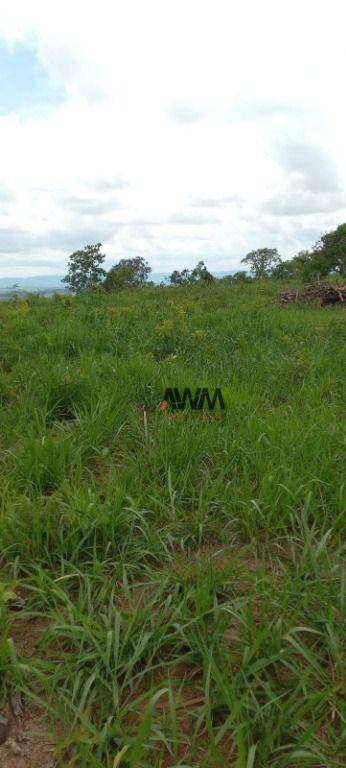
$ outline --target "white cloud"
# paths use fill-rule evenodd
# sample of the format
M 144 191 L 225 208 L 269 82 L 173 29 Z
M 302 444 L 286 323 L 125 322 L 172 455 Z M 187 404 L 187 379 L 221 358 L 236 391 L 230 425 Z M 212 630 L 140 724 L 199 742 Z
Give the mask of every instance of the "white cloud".
M 345 60 L 344 32 L 346 12 L 342 2 L 292 2 L 213 0 L 145 0 L 120 0 L 116 2 L 13 0 L 1 7 L 0 34 L 9 42 L 29 42 L 42 66 L 48 71 L 53 86 L 64 90 L 66 100 L 43 112 L 28 116 L 18 111 L 0 116 L 0 274 L 10 274 L 12 264 L 27 274 L 47 270 L 64 272 L 69 249 L 100 239 L 111 260 L 136 253 L 144 254 L 156 269 L 163 270 L 205 259 L 211 268 L 237 268 L 245 252 L 260 245 L 275 246 L 284 256 L 309 245 L 324 231 L 344 218 L 346 171 L 344 78 Z

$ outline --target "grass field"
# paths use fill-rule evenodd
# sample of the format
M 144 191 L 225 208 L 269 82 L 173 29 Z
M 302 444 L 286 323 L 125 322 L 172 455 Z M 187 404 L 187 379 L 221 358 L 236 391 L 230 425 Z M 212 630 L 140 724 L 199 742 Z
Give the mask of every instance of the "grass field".
M 0 522 L 1 569 L 0 580 L 0 712 L 20 691 L 32 729 L 50 730 L 49 742 L 29 734 L 29 754 L 15 758 L 5 743 L 0 748 L 0 765 L 45 768 L 50 765 L 117 768 L 185 766 L 253 768 L 343 765 L 342 730 L 342 546 L 344 498 L 343 410 L 345 317 L 341 307 L 281 306 L 275 302 L 276 287 L 270 281 L 261 285 L 176 289 L 148 288 L 106 296 L 32 298 L 0 304 L 1 501 Z M 226 404 L 225 421 L 174 420 L 159 408 L 166 386 L 221 387 Z

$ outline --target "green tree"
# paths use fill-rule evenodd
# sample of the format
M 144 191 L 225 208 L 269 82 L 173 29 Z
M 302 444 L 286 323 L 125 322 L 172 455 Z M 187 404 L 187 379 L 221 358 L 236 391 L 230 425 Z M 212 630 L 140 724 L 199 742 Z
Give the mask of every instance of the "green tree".
M 192 270 L 184 269 L 180 272 L 176 270 L 173 271 L 169 278 L 169 282 L 173 285 L 186 285 L 193 284 L 201 282 L 207 284 L 211 283 L 214 279 L 213 275 L 209 272 L 204 262 L 200 261 Z
M 108 291 L 120 290 L 126 288 L 143 285 L 147 280 L 151 270 L 150 265 L 141 257 L 139 256 L 131 259 L 123 259 L 117 264 L 112 267 L 107 274 L 104 284 L 105 289 Z
M 275 279 L 289 279 L 295 276 L 296 272 L 295 267 L 292 260 L 289 260 L 280 262 L 273 267 L 271 271 L 271 277 Z
M 311 251 L 305 250 L 300 250 L 288 263 L 293 273 L 293 276 L 296 277 L 304 282 L 308 282 L 314 278 L 312 261 L 313 255 Z
M 346 223 L 343 223 L 333 230 L 323 235 L 314 247 L 312 259 L 314 265 L 314 269 L 324 275 L 334 272 L 340 275 L 344 276 L 346 272 Z
M 191 283 L 202 282 L 206 284 L 210 284 L 214 279 L 213 275 L 209 272 L 204 262 L 200 260 L 191 272 L 189 279 Z
M 275 249 L 265 248 L 250 251 L 241 261 L 241 262 L 250 266 L 250 269 L 255 278 L 257 279 L 269 276 L 271 269 L 277 264 L 281 262 L 281 258 L 278 253 L 276 247 Z
M 342 276 L 346 274 L 346 223 L 338 226 L 336 229 L 322 235 L 311 251 L 304 250 L 299 252 L 290 262 L 296 275 L 305 282 L 312 282 L 317 279 L 325 277 L 332 273 Z
M 238 271 L 231 275 L 230 278 L 230 282 L 234 284 L 245 283 L 251 281 L 251 277 L 245 272 L 247 271 Z
M 238 271 L 232 274 L 226 275 L 223 277 L 219 278 L 219 282 L 230 285 L 242 283 L 246 283 L 251 282 L 252 278 L 248 275 L 246 271 Z
M 100 266 L 104 261 L 105 255 L 101 253 L 102 244 L 98 243 L 93 245 L 86 245 L 83 249 L 76 251 L 69 256 L 68 273 L 62 280 L 67 284 L 72 292 L 77 294 L 88 291 L 94 290 L 100 286 L 106 273 L 104 269 Z
M 190 272 L 188 269 L 183 269 L 180 273 L 178 270 L 174 270 L 170 276 L 169 281 L 171 285 L 185 285 L 189 282 Z

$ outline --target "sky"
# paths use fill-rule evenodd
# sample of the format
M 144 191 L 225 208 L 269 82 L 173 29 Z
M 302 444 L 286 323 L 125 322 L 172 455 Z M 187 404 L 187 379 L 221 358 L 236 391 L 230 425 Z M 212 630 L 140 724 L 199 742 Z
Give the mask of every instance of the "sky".
M 254 248 L 274 247 L 284 259 L 312 246 L 322 233 L 346 221 L 346 102 L 344 94 L 346 55 L 345 37 L 346 7 L 344 1 L 246 0 L 100 0 L 96 3 L 85 0 L 0 0 L 0 276 L 22 276 L 65 273 L 69 253 L 87 244 L 102 242 L 108 268 L 122 258 L 144 256 L 154 271 L 167 272 L 205 262 L 212 271 L 241 268 L 241 258 Z

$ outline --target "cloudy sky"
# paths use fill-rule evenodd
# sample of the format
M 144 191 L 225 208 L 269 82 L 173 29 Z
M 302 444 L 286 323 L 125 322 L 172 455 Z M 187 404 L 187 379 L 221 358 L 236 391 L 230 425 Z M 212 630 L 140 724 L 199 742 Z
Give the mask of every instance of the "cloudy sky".
M 279 0 L 119 0 L 91 2 L 87 0 L 0 0 L 0 276 L 11 276 L 64 273 L 68 254 L 87 243 L 102 241 L 110 265 L 122 257 L 145 256 L 156 272 L 191 266 L 202 258 L 212 270 L 236 269 L 247 251 L 261 246 L 276 247 L 285 258 L 314 243 L 324 231 L 346 220 L 346 166 L 345 33 L 346 11 L 344 0 L 314 1 Z

